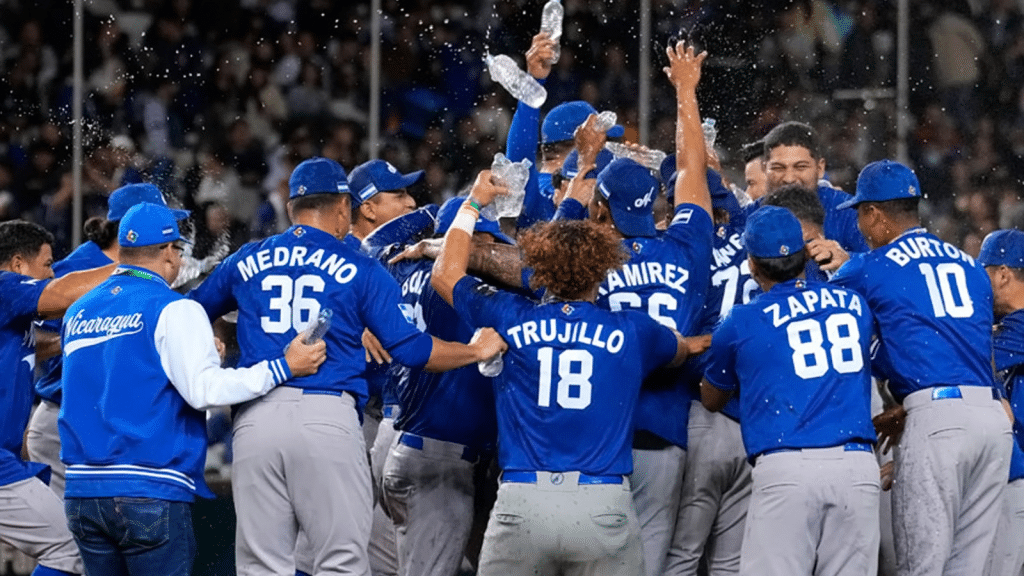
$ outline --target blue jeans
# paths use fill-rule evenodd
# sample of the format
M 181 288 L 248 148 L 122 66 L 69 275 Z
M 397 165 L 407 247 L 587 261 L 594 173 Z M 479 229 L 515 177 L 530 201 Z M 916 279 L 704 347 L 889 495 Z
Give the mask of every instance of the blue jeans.
M 65 506 L 69 527 L 81 552 L 86 573 L 90 576 L 187 576 L 191 574 L 196 551 L 191 514 L 191 504 L 148 498 L 122 497 L 102 498 L 66 498 Z

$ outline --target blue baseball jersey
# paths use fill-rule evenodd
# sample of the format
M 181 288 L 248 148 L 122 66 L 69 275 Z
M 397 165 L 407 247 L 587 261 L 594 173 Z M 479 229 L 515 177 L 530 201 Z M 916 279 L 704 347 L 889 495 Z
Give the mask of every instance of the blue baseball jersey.
M 620 268 L 609 272 L 599 289 L 598 306 L 615 311 L 627 309 L 643 311 L 654 319 L 686 336 L 697 334 L 702 315 L 702 308 L 708 291 L 711 256 L 712 221 L 707 212 L 694 204 L 683 204 L 675 208 L 675 215 L 668 228 L 654 237 L 624 238 L 623 245 L 630 255 L 629 261 Z M 694 397 L 683 370 L 676 369 L 657 373 L 654 377 L 660 381 L 644 388 L 641 393 L 636 420 L 636 429 L 650 432 L 674 444 L 685 448 L 687 444 L 688 406 Z
M 973 258 L 921 228 L 909 230 L 889 244 L 863 254 L 855 254 L 833 277 L 832 282 L 856 291 L 865 297 L 874 316 L 880 341 L 871 365 L 875 376 L 889 380 L 889 388 L 898 402 L 916 390 L 943 385 L 991 386 L 993 381 L 991 364 L 993 311 L 991 284 L 984 269 Z
M 369 328 L 397 361 L 410 366 L 423 366 L 428 361 L 432 348 L 432 338 L 416 328 L 401 301 L 399 287 L 379 263 L 325 232 L 308 226 L 296 225 L 282 233 L 244 246 L 221 263 L 207 279 L 188 295 L 203 306 L 212 319 L 238 309 L 237 336 L 241 353 L 239 365 L 248 365 L 279 357 L 287 344 L 326 308 L 333 310 L 331 326 L 324 338 L 327 345 L 327 359 L 316 374 L 290 380 L 287 385 L 304 389 L 352 393 L 363 405 L 368 397 L 365 354 L 361 339 L 364 327 Z
M 869 347 L 872 334 L 872 314 L 863 297 L 853 291 L 822 283 L 794 279 L 775 286 L 748 304 L 734 307 L 713 334 L 709 363 L 705 376 L 708 383 L 722 390 L 740 393 L 741 431 L 750 460 L 767 450 L 831 447 L 854 441 L 874 442 L 876 438 L 871 420 L 870 399 Z
M 69 273 L 104 266 L 113 262 L 93 241 L 87 241 L 62 260 L 52 265 L 55 277 L 59 278 Z M 46 360 L 41 368 L 42 374 L 35 383 L 35 391 L 38 396 L 51 402 L 59 404 L 61 400 L 62 355 L 58 355 L 50 359 Z M 61 333 L 62 319 L 57 319 L 36 323 L 43 329 L 57 334 Z
M 2 297 L 0 308 L 0 363 L 4 374 L 0 389 L 0 486 L 35 476 L 48 480 L 48 468 L 41 464 L 26 462 L 21 459 L 23 437 L 31 412 L 34 398 L 32 384 L 35 356 L 32 322 L 37 315 L 39 299 L 49 280 L 37 280 L 15 273 L 0 271 L 0 293 Z
M 596 475 L 630 474 L 632 470 L 631 443 L 641 381 L 656 368 L 672 361 L 678 346 L 673 332 L 641 312 L 610 312 L 588 302 L 557 302 L 538 303 L 525 297 L 499 290 L 467 275 L 456 284 L 453 297 L 457 314 L 474 327 L 494 327 L 508 344 L 503 370 L 494 380 L 498 426 L 499 466 L 504 470 L 576 471 Z
M 993 338 L 994 354 L 994 367 L 1001 382 L 1004 386 L 1014 415 L 1013 431 L 1015 439 L 1010 467 L 1010 481 L 1024 478 L 1024 452 L 1021 447 L 1024 446 L 1024 427 L 1021 420 L 1024 416 L 1024 308 L 1005 316 L 997 327 Z

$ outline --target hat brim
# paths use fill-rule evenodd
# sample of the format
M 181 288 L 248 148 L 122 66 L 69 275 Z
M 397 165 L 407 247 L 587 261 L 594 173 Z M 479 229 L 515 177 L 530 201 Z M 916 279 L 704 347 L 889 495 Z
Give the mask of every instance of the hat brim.
M 489 233 L 498 241 L 510 245 L 515 245 L 515 241 L 501 231 L 499 223 L 485 218 L 479 218 L 473 231 L 476 232 Z
M 189 218 L 191 213 L 187 210 L 175 209 L 170 209 L 174 219 L 180 221 Z
M 841 203 L 836 206 L 836 209 L 842 209 L 855 208 L 858 204 L 863 202 L 864 200 L 856 196 L 855 196 Z
M 627 237 L 651 237 L 655 236 L 657 232 L 654 222 L 653 214 L 649 211 L 642 214 L 634 214 L 613 208 L 611 210 L 611 214 L 616 227 Z

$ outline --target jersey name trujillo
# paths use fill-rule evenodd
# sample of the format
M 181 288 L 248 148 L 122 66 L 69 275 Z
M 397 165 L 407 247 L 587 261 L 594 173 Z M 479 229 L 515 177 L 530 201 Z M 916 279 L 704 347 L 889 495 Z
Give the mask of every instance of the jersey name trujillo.
M 941 257 L 944 252 L 947 257 L 964 261 L 974 267 L 974 259 L 948 242 L 941 242 L 936 239 L 917 236 L 910 236 L 896 242 L 894 246 L 888 249 L 885 256 L 902 267 L 909 263 L 913 259 Z
M 276 247 L 272 250 L 265 249 L 238 261 L 237 267 L 244 281 L 248 281 L 255 275 L 272 267 L 294 267 L 313 266 L 325 271 L 340 284 L 348 283 L 354 278 L 358 270 L 354 263 L 346 263 L 346 259 L 334 253 L 328 253 L 323 249 L 318 249 L 307 256 L 308 249 L 303 246 L 294 246 L 290 248 L 284 247 Z
M 604 295 L 611 291 L 628 286 L 642 286 L 652 284 L 665 285 L 685 295 L 686 291 L 685 284 L 689 278 L 689 271 L 672 263 L 664 263 L 649 261 L 635 263 L 628 263 L 623 265 L 620 270 L 610 270 L 606 276 L 607 288 L 603 284 L 600 289 L 600 294 Z
M 553 318 L 539 321 L 529 321 L 506 329 L 506 333 L 510 336 L 515 347 L 520 349 L 531 344 L 544 342 L 577 343 L 584 344 L 603 349 L 613 354 L 620 351 L 624 343 L 624 335 L 622 331 L 617 329 L 608 334 L 602 324 L 592 326 L 585 322 L 568 323 Z
M 765 314 L 771 314 L 773 326 L 778 327 L 800 316 L 812 313 L 818 310 L 832 307 L 843 308 L 855 313 L 859 316 L 863 316 L 862 303 L 862 298 L 845 290 L 824 286 L 811 290 L 806 290 L 799 293 L 800 298 L 795 295 L 789 296 L 785 304 L 776 302 L 762 309 Z M 788 314 L 785 314 L 784 306 L 788 306 Z

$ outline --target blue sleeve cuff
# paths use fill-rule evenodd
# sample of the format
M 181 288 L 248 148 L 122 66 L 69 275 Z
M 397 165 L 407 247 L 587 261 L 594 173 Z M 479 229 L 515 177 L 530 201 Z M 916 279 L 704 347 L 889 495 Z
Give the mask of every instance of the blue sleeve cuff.
M 268 361 L 268 366 L 270 369 L 275 385 L 280 385 L 292 378 L 292 374 L 284 356 L 277 359 Z
M 565 198 L 560 204 L 552 220 L 585 220 L 588 216 L 588 209 L 577 200 L 572 198 Z

